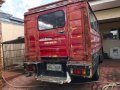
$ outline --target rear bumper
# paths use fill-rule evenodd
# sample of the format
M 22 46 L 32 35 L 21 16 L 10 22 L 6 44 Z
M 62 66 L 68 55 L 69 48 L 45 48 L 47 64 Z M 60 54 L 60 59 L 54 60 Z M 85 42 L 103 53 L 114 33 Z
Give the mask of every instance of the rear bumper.
M 56 83 L 60 84 L 69 83 L 71 82 L 71 78 L 68 72 L 66 72 L 66 75 L 68 76 L 64 77 L 59 77 L 47 76 L 43 76 L 41 75 L 37 77 L 37 81 L 38 80 L 45 82 Z
M 56 83 L 60 84 L 69 83 L 71 82 L 71 76 L 74 76 L 86 78 L 91 78 L 92 76 L 92 70 L 90 65 L 86 64 L 82 64 L 76 63 L 78 64 L 72 63 L 66 63 L 62 62 L 64 63 L 58 62 L 56 63 L 63 64 L 63 70 L 65 71 L 59 72 L 50 72 L 46 71 L 46 65 L 45 67 L 46 64 L 42 62 L 43 63 L 37 62 L 25 62 L 25 65 L 29 66 L 30 65 L 36 66 L 35 67 L 35 71 L 34 72 L 37 76 L 37 80 L 39 80 L 45 82 Z M 87 73 L 85 73 L 87 74 L 83 76 L 81 75 L 76 75 L 72 73 L 74 71 L 70 71 L 77 68 L 85 68 Z

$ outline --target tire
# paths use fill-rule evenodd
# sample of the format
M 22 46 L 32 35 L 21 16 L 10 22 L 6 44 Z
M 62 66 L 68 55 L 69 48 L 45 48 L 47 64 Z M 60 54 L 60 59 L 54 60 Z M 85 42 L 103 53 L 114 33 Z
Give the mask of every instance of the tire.
M 103 62 L 103 57 L 101 55 L 99 58 L 99 64 L 102 64 Z
M 104 57 L 103 56 L 103 50 L 102 48 L 99 58 L 99 63 L 102 64 L 103 62 Z
M 95 81 L 99 80 L 100 72 L 99 65 L 98 67 L 94 74 L 92 78 L 93 81 Z

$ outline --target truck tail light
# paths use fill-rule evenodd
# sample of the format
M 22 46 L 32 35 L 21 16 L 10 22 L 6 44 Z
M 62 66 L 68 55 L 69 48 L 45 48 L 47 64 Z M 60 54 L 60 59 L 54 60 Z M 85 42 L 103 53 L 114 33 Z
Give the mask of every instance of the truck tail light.
M 72 69 L 71 73 L 72 71 L 72 74 L 76 75 L 80 75 L 85 76 L 87 74 L 86 69 L 76 68 L 78 69 L 74 68 L 76 69 Z
M 81 75 L 82 73 L 81 69 L 73 69 L 73 74 L 77 75 Z
M 82 69 L 82 74 L 84 77 L 87 73 L 86 74 L 86 69 Z

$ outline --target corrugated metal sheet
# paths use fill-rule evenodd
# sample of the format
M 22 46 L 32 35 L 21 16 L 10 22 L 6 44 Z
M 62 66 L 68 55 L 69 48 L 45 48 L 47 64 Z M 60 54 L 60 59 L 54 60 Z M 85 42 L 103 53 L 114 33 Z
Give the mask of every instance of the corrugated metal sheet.
M 21 44 L 5 44 L 1 45 L 3 46 L 3 56 L 4 68 L 7 69 L 14 69 L 18 66 L 20 66 L 22 69 L 23 61 L 25 60 L 24 51 L 24 44 L 20 43 Z

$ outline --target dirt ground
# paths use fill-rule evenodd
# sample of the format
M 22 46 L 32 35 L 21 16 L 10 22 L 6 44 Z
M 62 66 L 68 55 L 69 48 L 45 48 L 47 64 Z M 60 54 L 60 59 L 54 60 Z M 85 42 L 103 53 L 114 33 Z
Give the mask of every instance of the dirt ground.
M 11 80 L 7 81 L 2 89 L 3 90 L 120 90 L 120 86 L 116 86 L 112 88 L 114 89 L 109 88 L 107 89 L 102 89 L 104 86 L 110 84 L 108 83 L 120 82 L 120 60 L 104 60 L 102 64 L 101 63 L 100 73 L 100 77 L 99 81 L 95 82 L 87 79 L 86 80 L 78 78 L 76 78 L 69 84 L 62 85 L 54 84 L 39 82 L 41 81 L 36 81 L 34 77 L 27 77 L 27 79 L 24 75 L 20 75 L 15 78 Z

